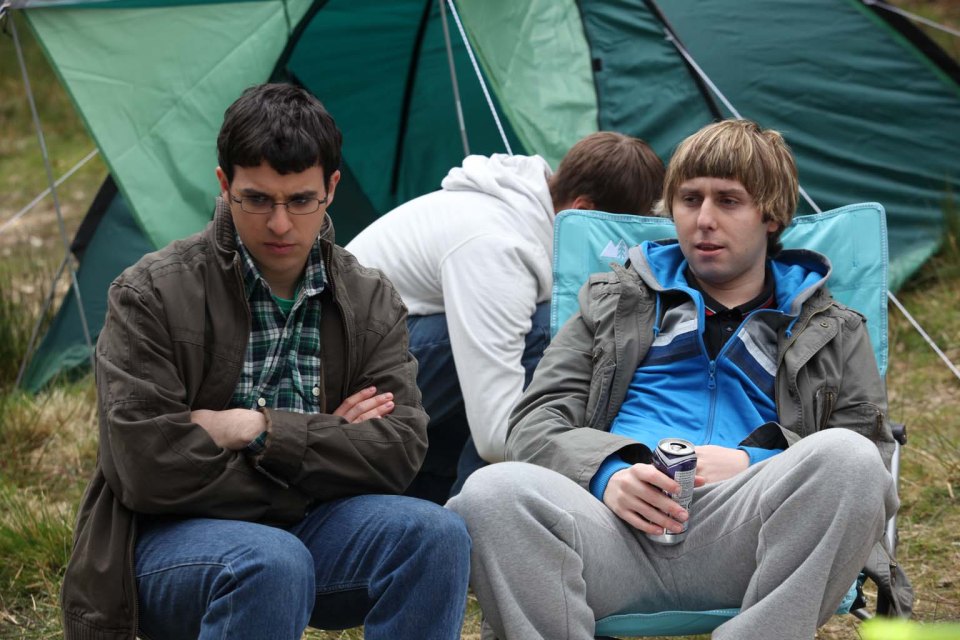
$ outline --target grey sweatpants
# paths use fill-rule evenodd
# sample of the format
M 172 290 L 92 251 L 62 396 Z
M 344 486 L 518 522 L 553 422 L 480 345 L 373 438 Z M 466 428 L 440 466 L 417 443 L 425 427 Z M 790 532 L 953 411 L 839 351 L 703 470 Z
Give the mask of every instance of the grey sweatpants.
M 742 607 L 742 613 L 716 629 L 713 638 L 744 639 L 810 640 L 837 608 L 899 504 L 892 481 L 873 442 L 848 430 L 832 429 L 809 436 L 782 453 L 726 481 L 695 489 L 688 536 L 675 547 L 651 542 L 576 483 L 548 469 L 524 463 L 504 463 L 488 466 L 471 476 L 461 493 L 446 505 L 464 517 L 473 541 L 471 582 L 487 622 L 501 640 L 593 640 L 596 619 L 617 613 Z

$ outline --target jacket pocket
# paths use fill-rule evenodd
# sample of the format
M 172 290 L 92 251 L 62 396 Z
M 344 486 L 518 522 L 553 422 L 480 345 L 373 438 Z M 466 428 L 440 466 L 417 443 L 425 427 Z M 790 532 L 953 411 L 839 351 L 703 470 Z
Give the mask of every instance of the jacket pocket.
M 586 410 L 587 420 L 585 426 L 602 430 L 605 426 L 602 422 L 607 413 L 611 391 L 612 383 L 616 369 L 616 363 L 604 358 L 602 352 L 598 352 L 594 359 L 600 363 L 594 367 Z
M 822 430 L 827 428 L 829 421 L 834 409 L 837 397 L 837 391 L 833 387 L 827 386 L 821 386 L 816 391 L 814 400 L 815 404 L 815 423 L 817 426 L 817 430 Z

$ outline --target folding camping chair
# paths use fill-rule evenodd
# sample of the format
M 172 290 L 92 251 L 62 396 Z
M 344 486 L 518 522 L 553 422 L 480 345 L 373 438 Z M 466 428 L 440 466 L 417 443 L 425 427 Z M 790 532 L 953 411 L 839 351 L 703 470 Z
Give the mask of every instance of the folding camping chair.
M 879 203 L 852 205 L 819 214 L 797 217 L 781 236 L 784 247 L 813 249 L 827 256 L 834 266 L 828 285 L 835 299 L 867 316 L 868 330 L 881 375 L 885 375 L 887 364 L 887 238 L 885 212 Z M 605 213 L 592 211 L 565 211 L 557 216 L 554 235 L 554 284 L 551 308 L 551 328 L 553 335 L 578 308 L 577 297 L 579 290 L 590 274 L 609 270 L 611 261 L 624 263 L 629 248 L 644 241 L 675 237 L 674 225 L 670 219 Z M 738 613 L 738 608 L 704 611 L 668 611 L 652 613 L 625 613 L 597 620 L 596 635 L 635 637 L 708 633 Z M 870 617 L 863 609 L 850 610 L 860 595 L 861 578 L 851 589 L 838 610 L 838 615 L 851 612 L 860 617 Z M 893 458 L 892 471 L 895 481 L 898 475 L 900 444 L 905 443 L 905 433 L 901 427 L 894 432 L 898 441 Z M 896 546 L 896 519 L 887 523 L 886 537 L 891 550 Z

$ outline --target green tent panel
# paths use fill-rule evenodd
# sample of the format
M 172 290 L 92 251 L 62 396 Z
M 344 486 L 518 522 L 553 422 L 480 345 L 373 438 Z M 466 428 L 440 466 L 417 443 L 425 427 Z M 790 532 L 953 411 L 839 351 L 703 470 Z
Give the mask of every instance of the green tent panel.
M 348 208 L 342 200 L 340 190 L 331 211 L 340 241 L 345 241 L 382 213 L 414 197 L 437 188 L 444 175 L 464 158 L 438 4 L 434 2 L 398 2 L 384 6 L 383 0 L 331 0 L 305 19 L 290 54 L 279 61 L 274 78 L 294 80 L 321 98 L 344 132 L 344 159 L 371 208 L 358 210 L 352 198 Z M 453 32 L 451 42 L 471 153 L 502 153 L 506 151 L 458 34 Z M 525 150 L 506 121 L 506 135 L 511 148 L 521 153 Z M 333 41 L 338 55 L 329 55 Z
M 225 109 L 244 88 L 268 78 L 295 22 L 310 5 L 304 0 L 286 2 L 249 2 L 238 5 L 204 4 L 141 8 L 87 8 L 39 9 L 27 12 L 30 23 L 90 129 L 111 172 L 150 242 L 157 248 L 204 226 L 218 191 L 213 174 L 216 161 L 214 142 Z
M 527 148 L 542 156 L 555 168 L 571 145 L 584 136 L 598 130 L 598 100 L 594 90 L 590 52 L 576 2 L 572 0 L 471 0 L 461 1 L 460 6 L 463 20 L 477 48 L 477 55 L 490 77 L 493 89 L 499 97 L 510 122 Z
M 678 53 L 676 47 L 667 38 L 667 28 L 660 14 L 650 11 L 643 0 L 626 0 L 617 3 L 586 0 L 581 2 L 584 28 L 591 43 L 593 66 L 599 105 L 599 129 L 641 133 L 663 159 L 668 159 L 679 142 L 708 123 L 720 118 L 721 114 L 707 89 Z
M 801 183 L 816 207 L 825 210 L 860 201 L 879 201 L 888 211 L 892 286 L 897 287 L 936 250 L 942 237 L 944 204 L 960 187 L 960 68 L 905 19 L 859 0 L 670 0 L 455 0 L 512 151 L 542 154 L 554 167 L 573 142 L 596 129 L 615 130 L 647 139 L 665 161 L 682 138 L 709 122 L 737 113 L 783 132 L 797 157 Z M 245 87 L 270 79 L 298 82 L 323 100 L 345 133 L 343 177 L 331 210 L 341 244 L 395 205 L 437 188 L 443 175 L 464 157 L 438 0 L 13 0 L 12 7 L 24 13 L 93 135 L 120 190 L 107 207 L 98 204 L 103 221 L 124 219 L 123 231 L 129 254 L 95 250 L 92 241 L 82 260 L 84 303 L 94 334 L 101 327 L 106 286 L 121 268 L 146 251 L 198 230 L 210 217 L 217 188 L 213 175 L 216 136 L 224 110 Z M 452 51 L 471 153 L 487 154 L 506 151 L 456 25 L 448 14 Z M 60 368 L 54 355 L 71 351 L 76 361 L 86 360 L 77 327 L 75 302 L 69 299 L 29 369 L 27 386 L 39 388 Z M 816 210 L 802 200 L 800 214 Z

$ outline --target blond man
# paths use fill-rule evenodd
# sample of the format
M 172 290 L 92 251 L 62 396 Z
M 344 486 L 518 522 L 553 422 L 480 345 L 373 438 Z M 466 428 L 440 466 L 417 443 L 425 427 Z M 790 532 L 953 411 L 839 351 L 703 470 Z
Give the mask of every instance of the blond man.
M 629 266 L 591 277 L 580 295 L 581 310 L 557 334 L 510 419 L 506 463 L 477 471 L 449 506 L 464 517 L 473 540 L 471 581 L 492 632 L 502 639 L 592 639 L 596 619 L 622 612 L 742 608 L 742 613 L 715 630 L 714 638 L 808 640 L 837 608 L 899 504 L 886 464 L 893 447 L 883 390 L 861 315 L 834 303 L 825 287 L 830 262 L 812 251 L 780 251 L 779 236 L 796 208 L 798 184 L 794 159 L 780 134 L 741 120 L 711 124 L 681 143 L 667 168 L 663 207 L 676 223 L 677 240 L 644 243 L 631 249 Z M 651 451 L 668 436 L 693 442 L 698 459 L 696 486 L 689 512 L 665 494 L 679 491 L 678 483 L 651 465 Z

